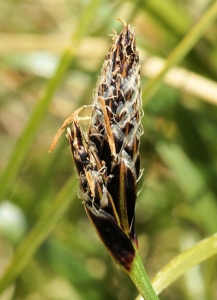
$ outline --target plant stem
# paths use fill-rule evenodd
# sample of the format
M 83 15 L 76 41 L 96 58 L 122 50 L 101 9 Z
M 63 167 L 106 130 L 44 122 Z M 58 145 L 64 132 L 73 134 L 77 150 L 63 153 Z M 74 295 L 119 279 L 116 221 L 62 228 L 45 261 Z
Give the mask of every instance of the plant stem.
M 129 273 L 128 273 L 138 290 L 142 296 L 144 300 L 157 300 L 159 299 L 154 290 L 149 279 L 145 269 L 138 251 L 135 248 L 136 254 L 132 267 Z

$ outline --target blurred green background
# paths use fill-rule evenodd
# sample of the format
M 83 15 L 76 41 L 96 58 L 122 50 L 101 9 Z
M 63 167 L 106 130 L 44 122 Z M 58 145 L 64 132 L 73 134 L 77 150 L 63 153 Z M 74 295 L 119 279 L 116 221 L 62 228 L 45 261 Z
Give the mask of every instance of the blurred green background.
M 42 222 L 40 237 L 43 242 L 28 253 L 29 246 L 21 248 L 26 260 L 25 267 L 2 295 L 0 299 L 51 300 L 102 300 L 135 299 L 137 292 L 132 282 L 113 262 L 98 239 L 85 214 L 81 200 L 77 198 L 77 182 L 66 138 L 62 136 L 53 152 L 48 155 L 48 150 L 54 135 L 64 120 L 78 107 L 92 102 L 92 93 L 99 75 L 102 63 L 111 41 L 112 28 L 119 33 L 123 25 L 114 18 L 122 18 L 136 29 L 142 67 L 141 71 L 142 91 L 150 78 L 155 76 L 167 57 L 214 1 L 200 0 L 99 1 L 83 15 L 85 8 L 91 1 L 61 0 L 18 0 L 0 0 L 0 195 L 0 275 L 4 270 L 20 243 L 40 219 L 47 215 L 54 216 L 51 207 L 58 201 L 68 201 L 64 209 L 60 210 L 57 218 L 51 220 L 49 235 Z M 217 108 L 217 25 L 215 22 L 206 33 L 160 87 L 150 101 L 144 103 L 143 134 L 141 138 L 141 155 L 144 172 L 140 185 L 136 214 L 136 222 L 141 256 L 151 278 L 167 263 L 182 251 L 217 231 Z M 160 299 L 217 300 L 217 259 L 213 258 L 192 269 L 160 294 Z M 62 57 L 65 67 L 55 71 Z M 80 114 L 86 116 L 90 112 L 86 109 Z M 55 73 L 57 80 L 50 81 Z M 82 34 L 77 34 L 81 28 Z

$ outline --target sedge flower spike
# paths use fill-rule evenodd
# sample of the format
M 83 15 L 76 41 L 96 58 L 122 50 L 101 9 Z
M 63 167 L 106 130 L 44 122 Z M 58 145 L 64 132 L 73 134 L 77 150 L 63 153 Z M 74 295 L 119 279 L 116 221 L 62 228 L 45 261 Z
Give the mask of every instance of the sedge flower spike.
M 140 170 L 140 158 L 139 151 L 140 137 L 142 133 L 141 121 L 142 113 L 140 85 L 140 68 L 138 51 L 136 47 L 136 42 L 134 29 L 124 23 L 124 27 L 120 35 L 113 33 L 113 41 L 105 58 L 93 97 L 94 99 L 88 128 L 83 131 L 76 116 L 72 122 L 72 127 L 68 129 L 67 135 L 79 182 L 80 195 L 83 200 L 84 206 L 88 216 L 103 243 L 115 261 L 119 264 L 128 272 L 130 271 L 135 255 L 138 244 L 135 229 L 135 209 L 138 181 Z
M 111 46 L 105 58 L 93 97 L 92 110 L 88 127 L 84 131 L 80 125 L 78 114 L 84 107 L 78 108 L 71 116 L 66 119 L 56 134 L 50 147 L 49 152 L 54 148 L 60 136 L 68 124 L 72 123 L 71 128 L 67 128 L 67 136 L 79 183 L 79 195 L 82 199 L 87 214 L 98 235 L 114 260 L 126 271 L 145 300 L 159 300 L 151 284 L 139 255 L 137 238 L 135 230 L 135 210 L 138 182 L 140 175 L 140 156 L 139 152 L 140 138 L 142 132 L 141 119 L 143 115 L 141 99 L 140 82 L 140 70 L 139 55 L 136 46 L 136 36 L 133 28 L 124 22 L 124 28 L 118 36 L 114 31 Z

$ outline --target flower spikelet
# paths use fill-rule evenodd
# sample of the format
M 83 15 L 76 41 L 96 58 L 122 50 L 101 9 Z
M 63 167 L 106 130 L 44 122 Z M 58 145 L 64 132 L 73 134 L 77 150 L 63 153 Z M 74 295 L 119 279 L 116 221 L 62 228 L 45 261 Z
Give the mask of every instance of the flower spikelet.
M 135 208 L 137 193 L 137 188 L 140 166 L 139 144 L 142 131 L 141 122 L 142 113 L 141 106 L 140 77 L 140 68 L 138 51 L 136 47 L 135 33 L 133 28 L 124 23 L 124 27 L 119 36 L 113 31 L 113 41 L 105 58 L 93 97 L 94 98 L 89 127 L 83 132 L 76 117 L 73 121 L 72 126 L 68 131 L 68 140 L 78 176 L 80 190 L 80 194 L 84 202 L 85 209 L 100 238 L 114 259 L 127 270 L 129 271 L 134 258 L 137 241 L 135 230 Z

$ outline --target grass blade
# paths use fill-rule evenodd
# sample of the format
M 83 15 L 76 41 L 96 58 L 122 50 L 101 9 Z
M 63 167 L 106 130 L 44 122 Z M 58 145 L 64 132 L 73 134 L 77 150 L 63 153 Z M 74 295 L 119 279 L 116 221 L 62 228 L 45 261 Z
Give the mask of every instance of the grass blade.
M 23 240 L 17 249 L 13 257 L 11 262 L 5 272 L 1 278 L 0 283 L 0 293 L 16 278 L 28 263 L 38 248 L 43 242 L 59 219 L 60 219 L 76 196 L 76 188 L 72 188 L 76 186 L 77 179 L 75 175 L 72 181 L 72 178 L 70 178 L 59 192 L 51 206 L 50 206 L 40 218 L 36 224 Z
M 217 254 L 217 234 L 215 234 L 201 241 L 194 246 L 180 254 L 166 265 L 163 269 L 159 271 L 152 281 L 152 284 L 157 294 L 161 292 L 172 283 L 186 272 L 187 270 Z M 143 299 L 140 295 L 136 300 L 141 300 Z
M 143 90 L 143 105 L 145 105 L 155 93 L 159 87 L 162 82 L 164 76 L 171 67 L 179 63 L 187 54 L 202 36 L 208 28 L 215 20 L 217 16 L 217 2 L 214 2 L 207 11 L 204 15 L 198 22 L 189 32 L 172 52 L 168 57 L 164 68 L 160 71 L 158 75 L 149 81 L 145 86 Z
M 71 42 L 67 49 L 63 53 L 56 71 L 54 75 L 48 83 L 43 93 L 36 106 L 15 146 L 10 158 L 9 162 L 2 176 L 0 183 L 0 199 L 6 196 L 9 186 L 14 180 L 20 168 L 21 168 L 29 149 L 33 141 L 36 132 L 42 119 L 45 114 L 48 107 L 56 90 L 69 66 L 74 56 L 74 50 L 88 30 L 98 7 L 101 2 L 100 0 L 92 0 L 84 9 L 78 23 L 77 29 L 74 33 L 72 37 Z
M 177 183 L 180 188 L 185 196 L 186 202 L 192 206 L 189 209 L 189 218 L 195 223 L 199 226 L 203 225 L 207 231 L 212 233 L 216 232 L 217 228 L 217 221 L 216 217 L 217 213 L 217 208 L 215 198 L 211 191 L 210 191 L 204 178 L 200 171 L 198 169 L 186 155 L 182 149 L 176 145 L 159 142 L 157 148 L 159 154 L 170 169 L 174 171 Z M 190 212 L 194 207 L 194 214 Z

